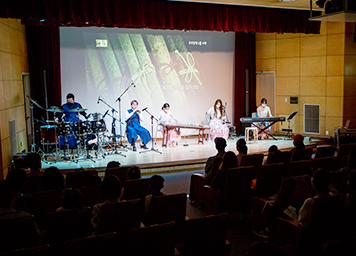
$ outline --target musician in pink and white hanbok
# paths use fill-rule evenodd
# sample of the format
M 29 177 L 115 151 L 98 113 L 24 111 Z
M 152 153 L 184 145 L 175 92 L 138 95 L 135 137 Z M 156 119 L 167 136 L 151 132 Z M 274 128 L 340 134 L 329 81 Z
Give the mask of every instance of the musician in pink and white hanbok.
M 178 121 L 177 119 L 169 109 L 170 109 L 170 105 L 167 103 L 166 102 L 163 106 L 161 111 L 160 111 L 158 119 L 160 124 L 165 123 L 178 123 Z M 168 130 L 168 134 L 165 134 L 163 135 L 165 136 L 163 137 L 168 136 L 167 145 L 164 144 L 163 146 L 167 146 L 174 147 L 178 144 L 177 143 L 181 138 L 179 130 L 171 128 L 171 129 Z M 167 132 L 166 129 L 163 129 L 163 132 L 166 133 Z
M 209 137 L 210 141 L 215 141 L 213 140 L 217 137 L 221 137 L 225 139 L 227 139 L 229 135 L 229 129 L 226 124 L 226 112 L 224 108 L 220 99 L 216 99 L 214 106 L 210 108 L 206 114 L 207 115 L 209 115 L 211 119 L 209 125 L 210 128 L 209 133 Z

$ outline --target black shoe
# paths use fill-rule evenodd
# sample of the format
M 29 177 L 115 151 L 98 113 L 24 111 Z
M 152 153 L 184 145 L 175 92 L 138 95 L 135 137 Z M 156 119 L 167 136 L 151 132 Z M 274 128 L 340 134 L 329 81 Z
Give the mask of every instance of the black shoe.
M 144 143 L 143 145 L 142 143 L 141 148 L 146 149 L 148 149 L 146 145 Z
M 137 151 L 135 144 L 133 147 L 133 151 Z

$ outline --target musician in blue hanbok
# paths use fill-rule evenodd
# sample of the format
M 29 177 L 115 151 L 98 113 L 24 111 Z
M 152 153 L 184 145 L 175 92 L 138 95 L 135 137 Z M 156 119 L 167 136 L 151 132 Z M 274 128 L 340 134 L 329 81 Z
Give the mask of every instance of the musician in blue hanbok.
M 132 102 L 131 100 L 131 109 L 130 109 L 126 111 L 125 120 L 127 123 L 127 135 L 129 143 L 131 143 L 134 152 L 136 149 L 135 143 L 138 137 L 139 136 L 140 136 L 142 143 L 141 148 L 143 148 L 147 149 L 146 144 L 151 140 L 151 136 L 148 130 L 140 125 L 140 123 L 143 119 L 140 111 L 138 108 L 138 102 L 137 100 L 133 100 Z

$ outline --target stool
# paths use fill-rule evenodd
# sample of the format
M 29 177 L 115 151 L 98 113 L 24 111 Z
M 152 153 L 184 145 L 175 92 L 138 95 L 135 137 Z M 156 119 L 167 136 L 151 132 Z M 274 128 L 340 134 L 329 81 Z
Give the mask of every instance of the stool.
M 250 139 L 249 134 L 250 131 L 253 131 L 253 143 L 256 143 L 257 145 L 258 141 L 258 131 L 257 127 L 246 127 L 245 130 L 245 137 L 246 143 L 250 143 L 249 140 Z

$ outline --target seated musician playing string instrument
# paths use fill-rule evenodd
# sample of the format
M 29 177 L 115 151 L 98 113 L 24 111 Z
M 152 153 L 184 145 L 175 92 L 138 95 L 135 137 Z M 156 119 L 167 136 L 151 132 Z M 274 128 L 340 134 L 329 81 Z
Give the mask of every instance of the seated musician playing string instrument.
M 136 100 L 132 100 L 131 103 L 131 109 L 130 109 L 126 111 L 125 120 L 127 123 L 127 135 L 129 143 L 131 143 L 131 144 L 133 148 L 133 152 L 137 150 L 135 144 L 139 134 L 142 142 L 141 148 L 147 149 L 146 144 L 151 140 L 151 136 L 148 130 L 140 125 L 140 121 L 142 121 L 143 120 L 139 110 L 138 109 L 138 101 Z
M 263 98 L 262 97 L 261 104 L 262 105 L 257 108 L 257 113 L 258 117 L 273 117 L 270 109 L 267 105 L 267 99 Z M 258 122 L 260 123 L 256 123 L 256 125 L 259 130 L 259 139 L 263 139 L 268 138 L 268 136 L 271 130 L 270 128 L 264 129 L 269 126 L 269 122 Z M 262 130 L 265 129 L 264 131 L 260 133 L 261 129 Z
M 170 105 L 167 103 L 166 102 L 163 106 L 161 111 L 160 111 L 158 119 L 160 124 L 165 123 L 172 123 L 173 121 L 177 123 L 178 123 L 178 120 L 177 119 L 169 109 L 170 109 Z M 170 128 L 167 133 L 167 129 L 163 129 L 164 137 L 167 136 L 168 136 L 167 144 L 171 147 L 175 147 L 177 144 L 177 143 L 181 138 L 180 133 L 178 129 Z M 162 146 L 166 146 L 168 145 L 163 144 Z

